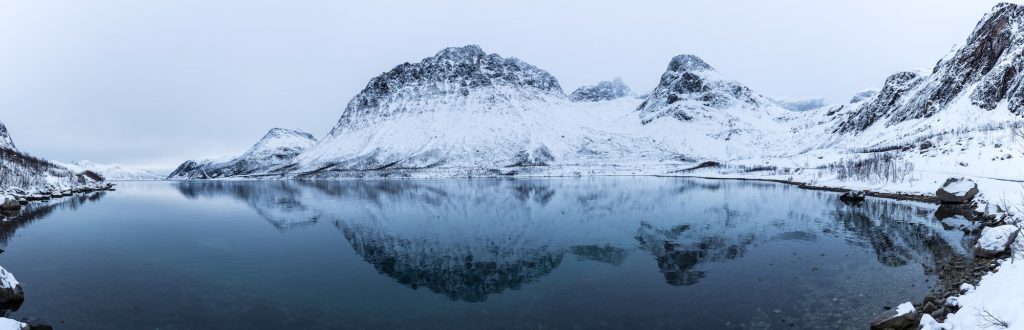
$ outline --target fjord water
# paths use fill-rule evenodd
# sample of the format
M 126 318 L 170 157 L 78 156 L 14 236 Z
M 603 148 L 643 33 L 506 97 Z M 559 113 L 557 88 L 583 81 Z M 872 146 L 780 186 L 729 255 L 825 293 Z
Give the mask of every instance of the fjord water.
M 16 275 L 25 287 L 27 300 L 11 317 L 37 316 L 65 329 L 431 328 L 763 328 L 768 327 L 861 328 L 885 306 L 922 298 L 938 277 L 929 271 L 952 255 L 967 255 L 963 233 L 944 229 L 934 218 L 933 205 L 873 199 L 860 206 L 844 205 L 834 193 L 761 182 L 645 177 L 597 177 L 593 178 L 352 181 L 262 181 L 122 182 L 116 191 L 36 204 L 3 224 L 1 264 Z

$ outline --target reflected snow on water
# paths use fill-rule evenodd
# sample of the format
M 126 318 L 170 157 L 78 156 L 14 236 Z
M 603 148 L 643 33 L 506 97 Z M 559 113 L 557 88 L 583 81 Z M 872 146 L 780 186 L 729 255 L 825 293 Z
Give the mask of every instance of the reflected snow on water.
M 31 315 L 68 322 L 70 328 L 136 327 L 241 328 L 254 325 L 311 328 L 364 327 L 414 328 L 545 327 L 740 328 L 802 325 L 862 328 L 882 307 L 924 297 L 938 277 L 931 271 L 940 263 L 968 257 L 966 238 L 959 229 L 946 229 L 933 217 L 937 206 L 875 199 L 855 207 L 838 201 L 838 194 L 773 183 L 646 177 L 600 177 L 596 178 L 355 181 L 241 181 L 126 183 L 102 201 L 83 208 L 45 215 L 8 240 L 9 251 L 0 256 L 0 262 L 26 283 L 27 301 L 14 316 Z M 42 237 L 64 243 L 47 245 L 33 237 Z M 95 297 L 96 303 L 80 304 L 81 297 Z M 39 258 L 50 258 L 58 263 L 44 265 Z

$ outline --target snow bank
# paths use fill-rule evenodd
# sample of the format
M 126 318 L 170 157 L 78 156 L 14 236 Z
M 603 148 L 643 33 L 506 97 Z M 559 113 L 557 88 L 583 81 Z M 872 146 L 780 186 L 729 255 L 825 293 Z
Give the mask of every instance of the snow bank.
M 982 278 L 978 286 L 960 296 L 956 300 L 960 307 L 959 311 L 948 316 L 942 326 L 948 330 L 985 328 L 1002 329 L 1024 329 L 1024 259 L 1019 258 L 1003 260 L 996 272 L 986 275 Z M 1010 327 L 993 326 L 997 321 L 1006 322 Z M 923 326 L 925 320 L 921 320 Z
M 28 324 L 8 318 L 0 317 L 0 330 L 25 330 L 29 329 Z

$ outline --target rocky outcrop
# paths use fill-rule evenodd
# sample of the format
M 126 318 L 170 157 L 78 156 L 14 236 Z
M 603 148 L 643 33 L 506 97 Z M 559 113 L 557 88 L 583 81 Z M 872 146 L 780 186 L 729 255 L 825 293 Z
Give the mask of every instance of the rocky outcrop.
M 844 202 L 851 203 L 859 203 L 863 202 L 866 198 L 866 192 L 855 190 L 851 190 L 853 191 L 848 191 L 840 195 L 839 199 Z
M 584 86 L 577 89 L 569 95 L 569 100 L 576 102 L 588 102 L 607 101 L 627 96 L 631 94 L 631 89 L 618 77 L 611 81 L 603 81 L 595 85 Z
M 8 130 L 6 126 L 0 121 L 0 148 L 4 148 L 8 149 L 17 150 L 15 146 Z
M 1014 242 L 1019 234 L 1020 230 L 1016 225 L 1003 225 L 995 227 L 987 227 L 983 229 L 980 237 L 974 247 L 974 254 L 981 257 L 994 257 L 1008 250 Z
M 943 204 L 964 204 L 970 202 L 979 192 L 977 184 L 971 180 L 962 177 L 960 178 L 949 178 L 936 192 L 936 196 Z

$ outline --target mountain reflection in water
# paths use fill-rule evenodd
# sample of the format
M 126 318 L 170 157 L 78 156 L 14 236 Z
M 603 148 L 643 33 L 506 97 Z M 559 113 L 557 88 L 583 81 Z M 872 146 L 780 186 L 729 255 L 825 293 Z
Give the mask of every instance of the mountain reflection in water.
M 630 254 L 643 253 L 654 259 L 666 284 L 687 287 L 714 275 L 713 264 L 726 264 L 745 257 L 759 249 L 772 249 L 772 243 L 802 244 L 808 253 L 815 254 L 817 242 L 825 237 L 838 238 L 851 247 L 872 250 L 879 264 L 892 268 L 919 263 L 927 272 L 948 256 L 967 257 L 967 240 L 959 230 L 945 230 L 932 217 L 935 207 L 931 205 L 874 199 L 856 207 L 839 202 L 837 194 L 772 183 L 641 177 L 637 178 L 420 180 L 338 181 L 193 181 L 176 183 L 178 190 L 189 198 L 208 198 L 220 195 L 241 199 L 282 232 L 320 221 L 332 221 L 357 254 L 377 271 L 412 289 L 426 288 L 456 301 L 479 302 L 510 289 L 517 290 L 554 272 L 567 257 L 619 266 Z

